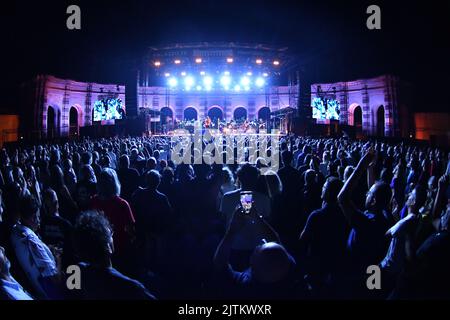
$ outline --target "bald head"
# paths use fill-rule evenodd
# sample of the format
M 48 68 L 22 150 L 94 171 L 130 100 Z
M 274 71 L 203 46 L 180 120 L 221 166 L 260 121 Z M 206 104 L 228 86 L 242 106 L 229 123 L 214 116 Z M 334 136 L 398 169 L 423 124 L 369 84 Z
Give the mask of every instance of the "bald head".
M 263 283 L 275 283 L 285 279 L 289 272 L 291 265 L 291 260 L 289 255 L 284 247 L 274 242 L 269 242 L 256 248 L 250 260 L 253 275 L 258 282 Z

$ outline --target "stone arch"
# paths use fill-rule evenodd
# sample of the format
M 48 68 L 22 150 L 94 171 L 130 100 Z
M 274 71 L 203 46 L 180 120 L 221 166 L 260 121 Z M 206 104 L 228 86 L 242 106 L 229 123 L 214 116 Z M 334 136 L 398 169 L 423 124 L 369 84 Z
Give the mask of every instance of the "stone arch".
M 71 106 L 69 112 L 69 136 L 78 135 L 79 133 L 79 127 L 82 126 L 83 122 L 83 113 L 82 109 L 80 105 L 74 104 L 76 105 Z
M 224 112 L 224 110 L 222 106 L 218 105 L 212 105 L 207 108 L 207 112 L 209 112 L 211 109 L 216 108 L 220 109 L 222 112 L 223 114 Z
M 355 126 L 359 128 L 362 127 L 362 107 L 357 103 L 353 103 L 349 106 L 348 111 L 348 124 L 352 126 Z

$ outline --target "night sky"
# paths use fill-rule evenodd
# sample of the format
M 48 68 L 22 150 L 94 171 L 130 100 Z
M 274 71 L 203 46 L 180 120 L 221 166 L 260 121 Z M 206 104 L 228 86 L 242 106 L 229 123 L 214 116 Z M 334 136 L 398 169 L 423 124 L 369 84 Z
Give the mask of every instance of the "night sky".
M 219 0 L 187 1 L 95 1 L 61 1 L 2 2 L 0 9 L 0 23 L 2 50 L 2 66 L 0 110 L 14 112 L 18 100 L 19 84 L 40 73 L 83 81 L 93 81 L 103 83 L 125 83 L 128 62 L 142 57 L 146 47 L 179 42 L 220 41 L 249 42 L 263 43 L 274 46 L 288 46 L 304 67 L 303 80 L 309 83 L 350 80 L 390 73 L 397 75 L 414 86 L 416 110 L 450 111 L 450 99 L 446 96 L 450 91 L 450 1 L 421 1 L 417 3 L 409 1 L 327 1 L 223 1 Z M 66 27 L 66 7 L 74 3 L 81 7 L 82 31 L 69 31 Z M 366 27 L 366 9 L 371 3 L 381 6 L 382 20 L 382 29 L 370 31 Z

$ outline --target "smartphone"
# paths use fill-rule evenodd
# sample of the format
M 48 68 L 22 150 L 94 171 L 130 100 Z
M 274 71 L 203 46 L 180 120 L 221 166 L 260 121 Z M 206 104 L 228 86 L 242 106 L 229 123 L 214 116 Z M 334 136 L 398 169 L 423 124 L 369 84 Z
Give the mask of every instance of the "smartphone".
M 241 205 L 242 205 L 245 214 L 249 214 L 252 207 L 253 197 L 252 191 L 241 191 L 240 196 Z

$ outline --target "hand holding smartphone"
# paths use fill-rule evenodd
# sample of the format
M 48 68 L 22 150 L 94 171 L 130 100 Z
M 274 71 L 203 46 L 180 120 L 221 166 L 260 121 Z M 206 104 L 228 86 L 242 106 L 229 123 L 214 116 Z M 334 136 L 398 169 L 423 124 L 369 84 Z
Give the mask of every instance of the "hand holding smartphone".
M 241 191 L 240 195 L 240 199 L 243 210 L 245 214 L 250 214 L 250 212 L 252 208 L 253 199 L 253 195 L 252 191 Z

